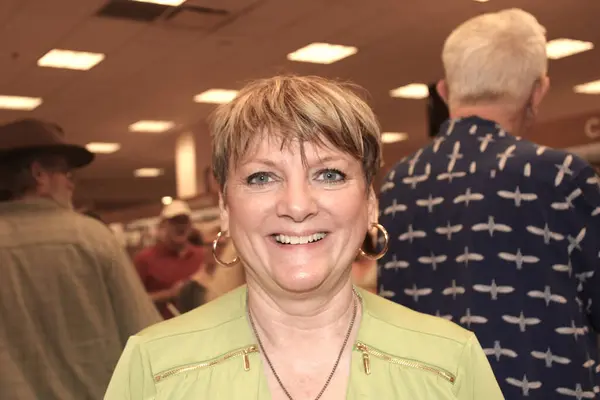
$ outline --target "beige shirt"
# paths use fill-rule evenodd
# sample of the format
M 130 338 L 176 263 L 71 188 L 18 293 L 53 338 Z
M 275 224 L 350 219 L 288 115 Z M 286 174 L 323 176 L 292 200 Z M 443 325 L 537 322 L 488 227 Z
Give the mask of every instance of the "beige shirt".
M 87 400 L 101 399 L 119 356 L 129 336 L 161 319 L 145 292 L 128 258 L 107 227 L 97 221 L 62 208 L 51 200 L 40 199 L 24 201 L 0 203 L 0 399 Z

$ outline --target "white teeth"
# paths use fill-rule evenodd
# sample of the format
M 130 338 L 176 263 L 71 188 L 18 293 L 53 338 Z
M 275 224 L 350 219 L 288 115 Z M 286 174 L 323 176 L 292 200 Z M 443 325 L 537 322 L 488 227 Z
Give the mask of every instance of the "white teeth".
M 286 244 L 306 244 L 318 241 L 326 237 L 326 233 L 316 233 L 308 236 L 289 236 L 280 234 L 275 236 L 275 240 L 279 243 Z

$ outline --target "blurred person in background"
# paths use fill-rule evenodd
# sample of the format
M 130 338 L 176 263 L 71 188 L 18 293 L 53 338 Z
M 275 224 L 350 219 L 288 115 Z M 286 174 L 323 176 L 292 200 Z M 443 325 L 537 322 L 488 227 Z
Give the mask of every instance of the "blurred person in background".
M 416 310 L 452 319 L 475 332 L 486 352 L 507 399 L 546 399 L 562 397 L 595 398 L 600 386 L 596 333 L 600 327 L 600 200 L 599 181 L 592 167 L 574 155 L 536 145 L 517 136 L 527 135 L 549 86 L 545 30 L 531 14 L 516 8 L 478 16 L 457 27 L 446 40 L 442 55 L 446 78 L 438 84 L 438 90 L 449 106 L 451 116 L 433 142 L 393 168 L 382 187 L 381 202 L 381 221 L 390 231 L 390 250 L 380 263 L 381 294 Z
M 92 210 L 88 209 L 84 210 L 81 210 L 81 213 L 84 215 L 94 219 L 100 222 L 105 225 L 107 225 L 106 223 L 100 215 L 96 212 Z
M 177 309 L 182 313 L 187 312 L 219 297 L 244 284 L 245 282 L 245 275 L 243 267 L 241 263 L 237 263 L 226 268 L 217 264 L 212 258 L 206 260 L 205 267 L 200 269 L 190 277 L 189 281 L 184 284 L 177 299 L 174 303 Z M 213 241 L 218 232 L 218 230 L 212 234 L 213 239 L 209 245 L 205 246 L 205 252 L 213 253 L 220 259 L 235 259 L 237 254 L 232 241 Z
M 237 256 L 213 252 L 221 269 L 242 263 L 248 284 L 171 321 L 166 321 L 131 337 L 106 393 L 106 399 L 322 399 L 375 399 L 498 400 L 502 397 L 488 362 L 474 335 L 450 322 L 411 311 L 352 285 L 351 266 L 370 228 L 386 232 L 377 222 L 377 207 L 372 181 L 381 164 L 380 130 L 375 115 L 365 102 L 346 85 L 315 77 L 280 76 L 249 83 L 233 101 L 217 109 L 213 124 L 213 170 L 219 184 L 221 227 L 213 245 L 217 251 L 219 242 L 233 242 Z
M 208 290 L 206 300 L 210 301 L 215 299 L 246 283 L 246 278 L 243 266 L 240 262 L 225 268 L 216 262 L 211 269 L 210 280 L 206 281 L 204 276 L 200 275 L 200 279 L 206 283 Z M 217 235 L 218 231 L 212 235 L 208 254 L 216 254 L 219 259 L 235 259 L 237 256 L 237 252 L 232 241 L 214 241 Z M 216 242 L 216 249 L 214 246 Z
M 202 233 L 197 229 L 193 227 L 192 228 L 188 237 L 188 239 L 189 243 L 195 246 L 201 247 L 206 246 Z
M 0 399 L 38 400 L 64 400 L 101 399 L 119 355 L 130 335 L 161 320 L 143 289 L 127 256 L 104 225 L 72 210 L 72 199 L 74 188 L 73 171 L 90 163 L 94 156 L 84 148 L 66 143 L 61 129 L 56 125 L 37 120 L 27 119 L 0 126 L 0 178 L 5 196 L 0 207 Z
M 191 244 L 189 239 L 192 232 L 191 209 L 185 201 L 179 200 L 174 200 L 164 207 L 160 216 L 160 220 L 157 232 L 157 239 L 154 245 L 144 249 L 135 256 L 134 263 L 141 279 L 146 289 L 162 316 L 166 319 L 171 318 L 179 312 L 173 308 L 182 288 L 192 275 L 204 268 L 204 250 L 200 247 Z

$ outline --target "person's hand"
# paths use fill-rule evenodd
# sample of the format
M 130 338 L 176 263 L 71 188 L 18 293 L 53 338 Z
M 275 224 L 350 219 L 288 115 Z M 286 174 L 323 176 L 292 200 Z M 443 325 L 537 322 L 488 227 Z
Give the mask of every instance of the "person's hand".
M 171 298 L 175 298 L 179 296 L 181 292 L 181 290 L 185 284 L 185 281 L 178 281 L 169 289 Z
M 202 266 L 194 275 L 192 275 L 190 279 L 196 282 L 202 286 L 204 287 L 208 287 L 209 282 L 211 281 L 212 277 L 208 272 L 206 266 Z

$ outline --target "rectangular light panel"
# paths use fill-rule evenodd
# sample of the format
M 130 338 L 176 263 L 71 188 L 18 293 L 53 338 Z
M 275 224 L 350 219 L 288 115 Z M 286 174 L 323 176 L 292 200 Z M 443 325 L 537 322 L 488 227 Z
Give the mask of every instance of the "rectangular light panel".
M 225 104 L 230 102 L 237 97 L 238 91 L 234 90 L 222 89 L 210 89 L 195 96 L 194 97 L 194 101 L 198 103 L 221 104 Z
M 185 2 L 187 0 L 131 0 L 138 2 L 155 4 L 169 6 L 179 6 Z
M 42 104 L 42 99 L 35 97 L 14 96 L 6 95 L 0 95 L 0 109 L 21 110 L 30 111 L 36 108 Z
M 67 69 L 85 71 L 89 70 L 106 58 L 104 54 L 57 49 L 53 49 L 38 60 L 37 65 L 41 67 L 45 67 Z
M 423 99 L 429 97 L 429 89 L 426 84 L 418 83 L 411 83 L 411 84 L 391 90 L 389 93 L 391 97 L 399 98 L 416 99 Z
M 574 91 L 577 93 L 584 94 L 600 94 L 600 80 L 595 80 L 597 81 L 594 81 L 583 84 L 578 85 L 574 87 Z
M 323 64 L 331 64 L 341 60 L 357 53 L 358 49 L 356 47 L 317 42 L 310 44 L 287 55 L 287 59 L 292 61 L 312 63 Z
M 93 153 L 100 154 L 111 154 L 116 152 L 121 148 L 120 144 L 116 143 L 95 142 L 91 142 L 85 146 L 87 150 Z
M 129 130 L 132 132 L 160 133 L 166 132 L 174 127 L 174 122 L 170 121 L 161 121 L 145 120 L 141 120 L 129 126 Z
M 566 38 L 558 38 L 548 42 L 546 48 L 548 58 L 551 59 L 556 60 L 567 57 L 587 51 L 588 51 L 594 48 L 594 44 L 590 42 Z
M 157 177 L 162 175 L 164 171 L 162 169 L 156 168 L 141 168 L 134 171 L 134 176 L 137 177 L 144 178 Z
M 403 141 L 408 139 L 408 134 L 403 132 L 383 132 L 382 135 L 381 139 L 383 143 L 393 143 Z

